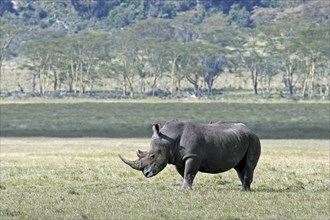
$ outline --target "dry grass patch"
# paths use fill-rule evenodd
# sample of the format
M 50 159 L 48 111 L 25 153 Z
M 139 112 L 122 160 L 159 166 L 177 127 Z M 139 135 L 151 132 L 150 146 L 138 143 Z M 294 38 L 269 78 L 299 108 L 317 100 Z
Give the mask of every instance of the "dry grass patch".
M 138 148 L 147 149 L 149 144 L 148 139 L 66 138 L 1 138 L 0 219 L 329 219 L 330 213 L 329 209 L 330 195 L 329 140 L 264 140 L 261 159 L 255 173 L 255 181 L 252 185 L 253 191 L 248 193 L 240 191 L 240 183 L 234 171 L 216 175 L 198 173 L 193 191 L 183 191 L 181 177 L 176 172 L 173 166 L 169 166 L 154 178 L 146 179 L 141 173 L 131 169 L 121 162 L 117 155 L 122 154 L 131 158 L 135 158 L 134 150 Z

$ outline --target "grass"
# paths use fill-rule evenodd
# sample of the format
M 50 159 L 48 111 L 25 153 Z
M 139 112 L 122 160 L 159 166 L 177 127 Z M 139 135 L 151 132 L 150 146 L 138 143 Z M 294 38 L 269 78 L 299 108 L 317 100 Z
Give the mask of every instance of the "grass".
M 106 102 L 102 101 L 94 102 L 77 102 L 69 103 L 65 101 L 51 102 L 25 102 L 17 103 L 5 102 L 0 104 L 1 116 L 0 132 L 2 137 L 27 137 L 32 136 L 65 137 L 147 137 L 151 135 L 151 125 L 155 123 L 163 123 L 170 119 L 192 120 L 206 123 L 220 121 L 244 122 L 255 131 L 261 138 L 322 139 L 329 139 L 329 116 L 330 106 L 328 102 L 305 102 L 299 103 L 291 102 L 247 103 L 213 102 L 164 102 L 160 103 L 148 102 Z
M 171 164 L 155 177 L 148 179 L 144 178 L 141 172 L 135 171 L 120 161 L 117 155 L 122 154 L 128 158 L 135 158 L 134 151 L 138 148 L 146 150 L 149 144 L 149 139 L 73 138 L 9 138 L 1 137 L 0 219 L 330 219 L 330 183 L 329 140 L 262 140 L 262 155 L 255 173 L 255 180 L 252 185 L 253 192 L 244 192 L 240 190 L 239 181 L 234 170 L 221 174 L 214 175 L 199 173 L 196 178 L 193 191 L 186 191 L 182 189 L 182 179 Z

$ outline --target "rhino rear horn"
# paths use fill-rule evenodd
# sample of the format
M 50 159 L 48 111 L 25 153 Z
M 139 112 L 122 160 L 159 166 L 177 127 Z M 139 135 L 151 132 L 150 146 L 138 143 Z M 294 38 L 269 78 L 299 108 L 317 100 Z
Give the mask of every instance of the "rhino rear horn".
M 136 149 L 136 153 L 139 158 L 142 158 L 146 156 L 147 152 L 142 151 L 138 149 L 137 151 Z
M 132 167 L 133 169 L 140 170 L 140 171 L 143 170 L 143 169 L 140 159 L 139 159 L 135 161 L 131 161 L 124 158 L 120 155 L 119 154 L 120 159 L 126 164 Z

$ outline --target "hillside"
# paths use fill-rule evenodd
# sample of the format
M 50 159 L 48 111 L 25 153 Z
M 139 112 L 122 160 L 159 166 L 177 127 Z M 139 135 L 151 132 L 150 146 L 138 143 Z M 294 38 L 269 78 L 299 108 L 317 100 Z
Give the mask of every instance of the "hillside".
M 241 1 L 237 0 L 221 1 L 184 0 L 180 1 L 140 0 L 95 0 L 47 1 L 25 0 L 5 0 L 0 2 L 0 17 L 1 55 L 0 63 L 2 96 L 6 96 L 9 92 L 18 92 L 26 94 L 43 95 L 51 93 L 60 94 L 89 94 L 95 92 L 110 92 L 122 96 L 134 97 L 138 94 L 181 96 L 188 93 L 197 96 L 211 96 L 227 89 L 240 89 L 249 90 L 256 94 L 286 96 L 298 95 L 312 97 L 329 97 L 329 67 L 326 63 L 329 59 L 329 22 L 330 6 L 327 0 L 306 1 L 264 0 Z

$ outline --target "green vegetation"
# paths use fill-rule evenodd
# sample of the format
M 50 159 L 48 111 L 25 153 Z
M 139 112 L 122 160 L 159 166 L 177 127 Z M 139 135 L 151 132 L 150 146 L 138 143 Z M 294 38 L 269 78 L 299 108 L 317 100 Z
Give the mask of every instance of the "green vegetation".
M 187 92 L 194 96 L 214 97 L 223 89 L 250 90 L 256 95 L 261 94 L 265 97 L 280 96 L 294 98 L 329 98 L 329 92 L 329 31 L 329 20 L 330 6 L 326 0 L 299 0 L 295 1 L 275 0 L 252 0 L 208 1 L 190 0 L 178 1 L 138 0 L 79 0 L 63 1 L 5 0 L 0 2 L 0 58 L 1 96 L 12 96 L 11 92 L 27 93 L 34 96 L 44 96 L 52 94 L 56 97 L 67 95 L 88 94 L 100 92 L 113 93 L 117 96 L 134 98 L 147 95 L 157 96 L 183 97 Z M 234 77 L 228 85 L 221 76 Z
M 329 140 L 262 140 L 262 155 L 255 173 L 255 180 L 252 186 L 253 190 L 249 192 L 241 192 L 239 180 L 234 170 L 221 174 L 214 175 L 199 173 L 196 178 L 194 189 L 190 191 L 183 191 L 181 177 L 176 172 L 174 167 L 170 165 L 162 172 L 155 177 L 148 179 L 144 178 L 142 173 L 129 168 L 119 160 L 117 154 L 123 154 L 128 157 L 135 158 L 134 150 L 139 148 L 144 150 L 148 148 L 149 139 L 108 139 L 78 138 L 74 139 L 40 138 L 1 138 L 0 219 L 166 219 L 300 219 L 329 219 L 330 214 L 329 209 L 330 182 L 329 173 Z
M 54 102 L 44 103 L 33 102 L 9 103 L 4 102 L 0 105 L 1 113 L 1 136 L 37 136 L 60 137 L 148 137 L 152 135 L 151 125 L 157 123 L 162 124 L 171 119 L 190 120 L 206 123 L 219 121 L 228 122 L 244 122 L 256 132 L 262 138 L 297 138 L 302 139 L 314 138 L 329 139 L 329 103 L 300 103 L 290 102 L 258 103 L 254 102 L 250 103 L 204 102 L 187 103 L 170 101 L 162 103 L 144 102 L 109 102 L 105 101 L 69 102 L 63 100 Z

